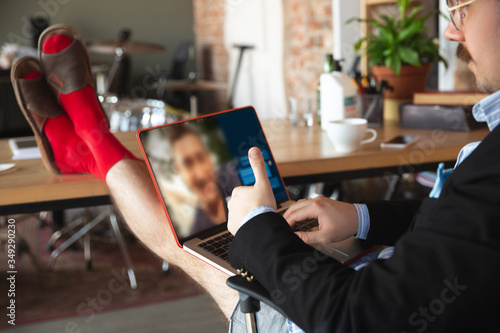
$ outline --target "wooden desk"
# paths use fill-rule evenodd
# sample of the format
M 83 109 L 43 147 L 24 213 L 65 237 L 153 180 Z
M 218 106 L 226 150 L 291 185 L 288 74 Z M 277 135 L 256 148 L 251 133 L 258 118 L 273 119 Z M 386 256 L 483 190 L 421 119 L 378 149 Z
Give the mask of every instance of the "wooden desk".
M 453 163 L 462 147 L 469 142 L 482 140 L 488 132 L 487 128 L 470 132 L 453 132 L 401 129 L 397 127 L 386 127 L 378 130 L 378 137 L 375 142 L 364 145 L 360 151 L 354 153 L 340 154 L 335 151 L 326 134 L 317 127 L 291 127 L 286 120 L 270 120 L 262 122 L 264 129 L 280 171 L 286 184 L 358 178 L 384 175 L 388 173 L 396 174 L 426 170 L 434 170 L 438 162 Z M 109 193 L 104 183 L 95 177 L 87 175 L 51 175 L 43 166 L 41 160 L 16 161 L 16 170 L 5 174 L 0 174 L 0 215 L 62 209 L 106 204 L 110 203 Z M 419 142 L 404 150 L 380 150 L 380 142 L 400 133 L 420 136 Z M 142 156 L 134 133 L 118 133 L 117 137 L 137 156 Z M 11 163 L 11 152 L 6 139 L 0 141 L 0 163 Z
M 45 210 L 56 210 L 107 204 L 111 203 L 106 185 L 99 179 L 90 175 L 54 175 L 46 170 L 40 159 L 14 161 L 16 169 L 0 175 L 0 215 L 14 214 L 25 212 L 35 212 Z M 139 146 L 135 137 L 135 133 L 117 133 L 117 137 L 137 156 L 142 156 Z M 11 159 L 12 153 L 7 139 L 0 139 L 0 163 L 12 163 Z
M 340 153 L 336 152 L 325 132 L 319 131 L 317 127 L 292 127 L 280 120 L 263 122 L 265 132 L 280 171 L 287 184 L 299 183 L 305 180 L 312 181 L 350 179 L 384 175 L 388 173 L 396 174 L 411 173 L 426 170 L 436 170 L 437 164 L 444 162 L 453 165 L 462 147 L 471 142 L 482 140 L 489 132 L 486 127 L 481 129 L 469 132 L 457 132 L 437 130 L 427 130 L 405 129 L 395 126 L 387 126 L 377 129 L 377 138 L 374 142 L 363 145 L 359 151 L 352 153 Z M 417 135 L 420 139 L 415 144 L 405 149 L 380 149 L 380 143 L 400 134 Z

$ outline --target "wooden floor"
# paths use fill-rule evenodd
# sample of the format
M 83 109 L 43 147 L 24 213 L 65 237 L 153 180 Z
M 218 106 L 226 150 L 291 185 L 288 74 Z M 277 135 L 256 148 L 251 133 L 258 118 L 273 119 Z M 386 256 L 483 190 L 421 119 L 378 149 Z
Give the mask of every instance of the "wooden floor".
M 227 332 L 227 321 L 209 296 L 204 295 L 195 297 L 115 311 L 101 313 L 96 315 L 90 323 L 85 322 L 90 317 L 73 317 L 35 324 L 24 325 L 1 332 L 30 333 L 36 332 L 41 333 L 77 332 L 86 333 L 130 333 L 134 332 L 149 333 L 163 332 L 174 333 L 187 333 L 208 332 L 212 333 Z

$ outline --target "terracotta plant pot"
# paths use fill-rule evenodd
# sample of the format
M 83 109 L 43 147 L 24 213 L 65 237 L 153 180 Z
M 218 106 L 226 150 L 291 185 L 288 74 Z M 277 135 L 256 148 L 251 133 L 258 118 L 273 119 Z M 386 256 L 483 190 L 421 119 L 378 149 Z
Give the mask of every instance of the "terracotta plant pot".
M 387 90 L 384 98 L 395 99 L 413 99 L 413 93 L 417 91 L 424 91 L 426 88 L 429 75 L 432 67 L 432 63 L 424 63 L 419 67 L 408 65 L 401 66 L 400 76 L 396 77 L 393 70 L 385 66 L 375 66 L 371 67 L 372 72 L 379 82 L 382 80 L 386 80 L 390 86 L 394 87 L 394 91 Z

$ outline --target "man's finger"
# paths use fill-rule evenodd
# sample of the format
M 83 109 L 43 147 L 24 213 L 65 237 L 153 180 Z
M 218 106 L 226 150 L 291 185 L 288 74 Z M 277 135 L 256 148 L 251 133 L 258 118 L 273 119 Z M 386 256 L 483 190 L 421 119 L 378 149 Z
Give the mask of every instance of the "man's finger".
M 290 206 L 283 215 L 284 218 L 287 219 L 295 212 L 311 204 L 312 202 L 312 200 L 306 199 L 301 199 L 291 205 Z
M 285 218 L 289 224 L 291 226 L 295 225 L 296 222 L 304 221 L 310 219 L 318 218 L 318 211 L 316 206 L 309 204 L 308 205 L 301 208 L 292 212 L 286 217 Z
M 323 242 L 321 238 L 321 234 L 318 230 L 316 231 L 303 231 L 295 232 L 296 235 L 300 237 L 303 242 L 307 244 L 315 244 Z
M 255 184 L 263 183 L 264 184 L 269 183 L 267 175 L 266 165 L 261 152 L 259 148 L 253 147 L 249 150 L 248 155 L 250 162 L 255 178 Z

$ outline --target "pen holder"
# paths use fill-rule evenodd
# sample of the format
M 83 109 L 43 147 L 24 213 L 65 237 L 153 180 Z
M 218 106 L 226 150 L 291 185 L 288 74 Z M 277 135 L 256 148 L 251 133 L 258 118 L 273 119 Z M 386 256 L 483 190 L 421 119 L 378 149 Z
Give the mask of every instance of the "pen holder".
M 374 127 L 383 127 L 383 117 L 384 99 L 383 94 L 364 94 L 360 96 L 360 108 L 362 117 L 368 120 L 369 126 Z

